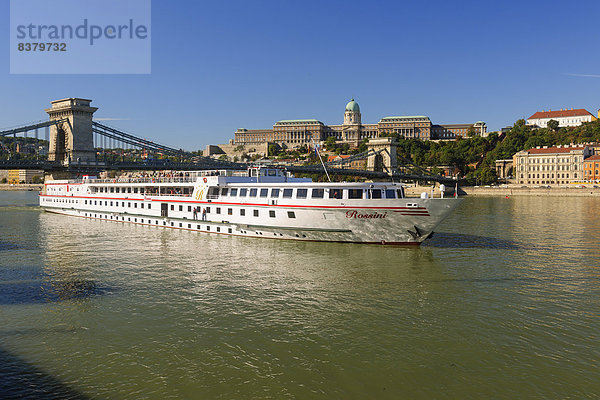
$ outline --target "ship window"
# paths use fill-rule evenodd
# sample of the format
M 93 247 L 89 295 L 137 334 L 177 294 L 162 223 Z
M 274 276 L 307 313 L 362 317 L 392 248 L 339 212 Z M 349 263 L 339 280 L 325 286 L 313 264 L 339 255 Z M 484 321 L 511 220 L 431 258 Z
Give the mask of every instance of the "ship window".
M 228 188 L 222 188 L 221 191 L 221 196 L 226 196 L 228 193 Z
M 245 209 L 240 209 L 240 216 L 245 216 Z
M 380 199 L 382 198 L 382 194 L 381 189 L 373 189 L 371 190 L 370 191 L 371 195 L 370 198 L 375 199 Z
M 131 203 L 129 201 L 128 203 L 128 207 L 131 207 Z
M 182 227 L 182 223 L 179 223 L 179 227 Z
M 128 189 L 127 187 L 127 192 L 130 193 L 131 193 L 131 187 L 129 187 Z
M 183 206 L 181 205 L 179 205 L 179 211 L 183 211 Z
M 134 208 L 137 208 L 137 203 L 134 203 Z
M 198 224 L 196 229 L 200 230 L 201 229 L 200 224 L 199 226 Z
M 188 207 L 188 212 L 189 212 L 193 211 L 190 209 L 193 207 L 189 206 Z
M 114 189 L 115 188 L 111 187 L 111 193 L 114 193 Z
M 188 224 L 188 228 L 191 228 L 191 224 Z
M 247 190 L 246 188 L 242 188 L 241 190 L 240 188 L 240 194 L 239 192 L 240 197 L 246 197 L 247 195 Z
M 385 192 L 385 197 L 388 199 L 394 199 L 396 197 L 395 194 L 395 190 L 391 189 L 386 189 Z
M 268 189 L 264 188 L 260 190 L 260 197 L 266 198 L 268 194 Z
M 122 203 L 122 207 L 125 207 L 125 203 L 123 201 Z
M 136 188 L 138 187 L 134 188 L 134 193 L 138 193 L 138 188 Z
M 218 207 L 216 209 L 216 214 L 220 214 L 221 213 L 221 209 L 222 208 Z
M 277 198 L 279 197 L 279 193 L 280 189 L 276 188 L 272 189 L 271 190 L 271 197 Z
M 228 228 L 228 233 L 232 233 L 232 228 Z
M 232 215 L 233 213 L 232 208 L 228 208 L 228 212 L 227 213 L 228 215 Z
M 336 188 L 330 188 L 329 191 L 329 198 L 336 199 L 341 199 L 342 197 L 342 189 Z
M 108 201 L 105 201 L 105 206 L 108 206 Z
M 253 216 L 255 217 L 259 217 L 259 210 L 253 210 Z
M 210 212 L 210 207 L 206 207 L 206 213 L 209 214 Z
M 289 211 L 287 212 L 288 218 L 295 218 L 295 212 L 293 211 Z
M 312 198 L 323 198 L 324 196 L 324 189 L 312 189 Z
M 307 198 L 307 189 L 297 189 L 297 193 L 296 196 L 297 198 L 301 198 L 303 199 Z
M 274 218 L 275 218 L 275 211 L 273 210 L 269 210 L 269 217 Z
M 171 205 L 171 211 L 174 211 L 174 205 Z
M 291 198 L 293 193 L 293 189 L 284 189 L 283 192 L 283 198 Z
M 257 195 L 257 190 L 256 188 L 252 188 L 251 190 L 250 188 L 250 197 L 256 197 Z
M 206 229 L 208 231 L 210 231 L 210 226 L 207 226 Z
M 85 200 L 85 204 L 87 205 L 87 200 Z
M 144 208 L 144 203 L 141 203 L 141 208 Z
M 111 200 L 110 205 L 111 206 L 113 206 L 113 202 Z
M 230 194 L 231 197 L 236 197 L 237 195 L 238 189 L 236 188 L 232 188 Z
M 404 198 L 404 195 L 403 188 L 399 188 L 401 189 L 397 189 L 397 192 L 398 198 Z
M 363 190 L 361 189 L 348 189 L 348 198 L 351 199 L 362 199 L 363 194 Z

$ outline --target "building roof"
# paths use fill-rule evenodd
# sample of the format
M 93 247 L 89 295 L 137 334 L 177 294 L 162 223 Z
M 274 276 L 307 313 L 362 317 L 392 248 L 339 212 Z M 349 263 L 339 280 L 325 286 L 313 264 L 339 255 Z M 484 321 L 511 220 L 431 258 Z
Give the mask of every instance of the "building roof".
M 570 146 L 567 145 L 563 146 L 558 146 L 535 148 L 530 149 L 525 152 L 533 155 L 540 154 L 552 154 L 569 153 L 574 150 L 583 150 L 587 145 L 576 145 Z
M 584 109 L 574 109 L 568 110 L 564 110 L 550 111 L 545 111 L 537 112 L 527 119 L 538 119 L 555 118 L 568 117 L 593 115 L 588 111 Z
M 429 117 L 425 116 L 392 116 L 390 117 L 385 117 L 380 120 L 380 122 L 390 122 L 396 120 L 429 120 Z
M 349 155 L 329 155 L 327 161 L 328 162 L 334 161 L 339 158 L 342 159 L 348 158 L 351 156 Z
M 443 124 L 439 126 L 446 128 L 461 129 L 468 129 L 474 126 L 474 124 Z
M 600 155 L 594 155 L 592 156 L 591 156 L 585 159 L 584 162 L 591 161 L 600 161 Z
M 351 101 L 347 103 L 345 110 L 346 111 L 356 112 L 360 112 L 360 109 L 358 103 L 353 99 L 351 99 Z
M 293 120 L 283 120 L 277 121 L 275 125 L 280 125 L 287 124 L 285 125 L 298 124 L 322 124 L 322 122 L 318 120 L 314 119 L 297 119 Z

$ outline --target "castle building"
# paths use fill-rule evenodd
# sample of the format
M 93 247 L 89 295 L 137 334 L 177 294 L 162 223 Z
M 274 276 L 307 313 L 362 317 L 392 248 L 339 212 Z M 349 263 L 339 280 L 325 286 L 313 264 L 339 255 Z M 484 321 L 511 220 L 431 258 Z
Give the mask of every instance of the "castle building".
M 558 121 L 560 127 L 570 127 L 582 125 L 585 122 L 591 122 L 597 120 L 595 116 L 585 109 L 560 109 L 562 110 L 550 111 L 552 110 L 537 112 L 527 119 L 526 124 L 530 126 L 542 128 L 547 128 L 547 125 L 550 120 L 554 120 Z
M 260 129 L 252 130 L 243 128 L 236 130 L 234 142 L 237 145 L 255 145 L 267 142 L 274 143 L 286 148 L 296 148 L 306 145 L 310 147 L 314 143 L 322 142 L 332 135 L 337 140 L 355 147 L 359 146 L 363 140 L 393 134 L 398 134 L 403 137 L 425 140 L 453 140 L 459 137 L 465 137 L 472 133 L 478 135 L 485 136 L 487 129 L 486 124 L 480 121 L 474 124 L 446 125 L 433 125 L 428 116 L 405 116 L 385 117 L 375 124 L 362 124 L 360 107 L 353 98 L 345 107 L 343 123 L 339 125 L 327 125 L 320 121 L 315 119 L 282 120 L 275 123 L 272 129 Z

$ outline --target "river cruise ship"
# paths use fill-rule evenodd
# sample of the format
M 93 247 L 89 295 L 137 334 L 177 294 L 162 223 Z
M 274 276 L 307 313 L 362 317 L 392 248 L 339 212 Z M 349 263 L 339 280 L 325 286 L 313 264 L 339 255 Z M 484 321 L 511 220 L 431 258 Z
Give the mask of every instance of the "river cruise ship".
M 460 198 L 432 198 L 425 193 L 419 198 L 405 198 L 403 184 L 380 182 L 365 183 L 345 182 L 316 183 L 306 178 L 296 178 L 279 169 L 269 168 L 250 168 L 246 171 L 213 170 L 181 173 L 171 177 L 154 178 L 98 179 L 92 176 L 85 176 L 79 180 L 61 180 L 47 181 L 40 195 L 40 204 L 46 211 L 78 217 L 218 234 L 265 238 L 400 245 L 418 245 L 433 234 L 435 227 L 459 204 Z

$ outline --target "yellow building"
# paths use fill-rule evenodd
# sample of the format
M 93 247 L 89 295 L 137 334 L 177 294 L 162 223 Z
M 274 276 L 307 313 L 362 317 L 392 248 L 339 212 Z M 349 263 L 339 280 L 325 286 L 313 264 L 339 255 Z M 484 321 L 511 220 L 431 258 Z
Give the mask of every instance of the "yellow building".
M 9 184 L 18 184 L 22 183 L 27 184 L 32 183 L 34 177 L 39 177 L 43 179 L 44 172 L 40 170 L 30 170 L 22 169 L 20 170 L 8 170 L 8 176 L 7 180 Z

